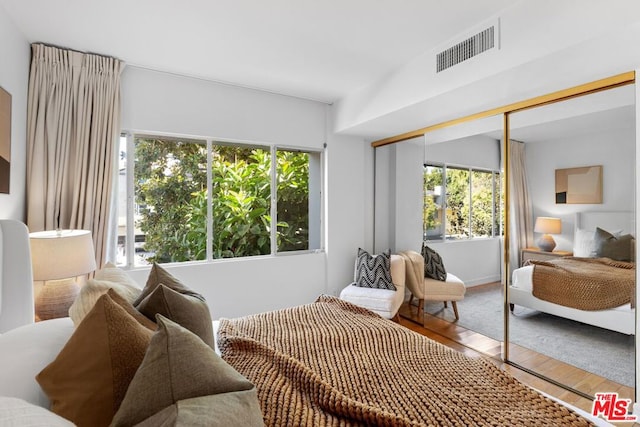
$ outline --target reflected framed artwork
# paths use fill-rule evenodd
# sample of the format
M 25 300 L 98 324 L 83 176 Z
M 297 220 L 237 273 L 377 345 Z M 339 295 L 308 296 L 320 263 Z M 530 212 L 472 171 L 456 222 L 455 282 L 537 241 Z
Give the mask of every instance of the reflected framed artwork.
M 556 204 L 601 204 L 603 201 L 603 167 L 600 165 L 596 166 L 591 166 L 562 169 L 555 170 L 555 192 Z
M 0 86 L 0 193 L 9 193 L 10 185 L 10 162 L 11 140 L 11 95 Z

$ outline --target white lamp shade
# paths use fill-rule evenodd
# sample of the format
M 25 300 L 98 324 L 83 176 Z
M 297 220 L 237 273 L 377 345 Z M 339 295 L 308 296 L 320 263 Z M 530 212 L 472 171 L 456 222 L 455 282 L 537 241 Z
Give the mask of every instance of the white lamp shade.
M 34 280 L 39 281 L 57 280 L 74 277 L 86 274 L 96 269 L 95 254 L 91 232 L 87 230 L 53 230 L 49 231 L 29 233 L 30 240 L 32 263 Z
M 548 234 L 560 234 L 562 229 L 561 222 L 560 218 L 544 217 L 538 217 L 535 223 L 534 232 Z

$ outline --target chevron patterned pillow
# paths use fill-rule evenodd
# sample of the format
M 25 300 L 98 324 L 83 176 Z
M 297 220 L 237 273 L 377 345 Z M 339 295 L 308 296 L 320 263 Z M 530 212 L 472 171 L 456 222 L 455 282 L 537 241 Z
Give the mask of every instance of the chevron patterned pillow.
M 441 256 L 434 250 L 430 248 L 425 244 L 423 244 L 422 249 L 422 255 L 424 259 L 424 269 L 425 277 L 431 278 L 442 281 L 446 281 L 447 274 Z
M 390 250 L 377 255 L 372 255 L 359 247 L 355 264 L 354 275 L 355 285 L 361 287 L 392 290 L 397 290 L 392 282 L 391 273 L 391 257 Z

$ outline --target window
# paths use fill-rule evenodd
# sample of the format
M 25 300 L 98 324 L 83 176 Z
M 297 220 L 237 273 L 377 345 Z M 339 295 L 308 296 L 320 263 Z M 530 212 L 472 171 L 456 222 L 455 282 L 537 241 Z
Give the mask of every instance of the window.
M 154 261 L 160 263 L 192 261 L 274 254 L 286 252 L 320 249 L 320 153 L 278 147 L 231 144 L 216 141 L 142 135 L 121 138 L 119 177 L 120 181 L 118 244 L 118 263 L 122 265 L 144 265 Z M 133 165 L 126 164 L 133 158 Z
M 498 172 L 442 165 L 426 164 L 423 171 L 424 192 L 423 215 L 423 231 L 425 240 L 459 240 L 477 238 L 488 238 L 501 235 L 501 178 Z
M 424 194 L 423 201 L 423 220 L 424 240 L 443 240 L 445 235 L 444 230 L 445 221 L 444 214 L 444 188 L 443 184 L 444 172 L 444 168 L 439 166 L 426 165 L 424 170 L 423 177 Z

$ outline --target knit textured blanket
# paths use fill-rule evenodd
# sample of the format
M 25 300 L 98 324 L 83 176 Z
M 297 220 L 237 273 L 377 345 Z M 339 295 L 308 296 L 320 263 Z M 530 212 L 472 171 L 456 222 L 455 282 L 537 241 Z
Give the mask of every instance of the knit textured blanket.
M 471 426 L 476 425 L 499 426 L 587 426 L 591 423 L 568 409 L 524 385 L 484 358 L 471 358 L 364 309 L 330 296 L 321 296 L 315 303 L 236 319 L 220 319 L 218 341 L 223 359 L 256 385 L 266 426 Z
M 617 261 L 606 258 L 589 258 L 565 257 L 547 261 L 529 261 L 534 267 L 532 279 L 533 295 L 540 299 L 568 307 L 584 310 L 602 310 L 616 307 L 626 304 L 634 306 L 635 284 L 635 263 Z

